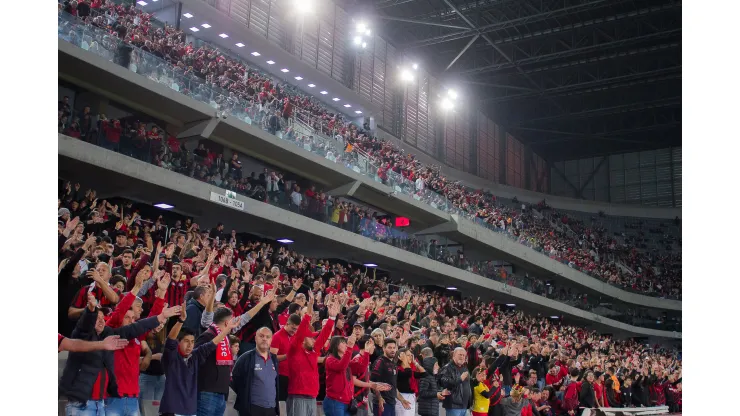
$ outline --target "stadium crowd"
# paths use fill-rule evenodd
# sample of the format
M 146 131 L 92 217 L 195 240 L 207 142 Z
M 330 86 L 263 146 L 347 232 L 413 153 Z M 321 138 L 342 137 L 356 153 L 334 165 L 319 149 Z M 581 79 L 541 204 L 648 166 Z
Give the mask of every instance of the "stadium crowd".
M 129 201 L 99 201 L 94 190 L 83 191 L 80 184 L 65 183 L 60 187 L 58 208 L 59 286 L 59 350 L 71 350 L 59 384 L 60 392 L 67 400 L 67 415 L 138 415 L 140 400 L 160 400 L 160 414 L 223 415 L 230 387 L 236 394 L 235 409 L 242 415 L 276 415 L 283 406 L 283 415 L 313 415 L 320 401 L 325 414 L 438 415 L 440 402 L 447 415 L 463 415 L 470 409 L 474 415 L 574 415 L 586 408 L 668 405 L 672 411 L 681 411 L 681 355 L 676 349 L 620 340 L 545 317 L 528 315 L 476 299 L 462 298 L 450 292 L 426 290 L 388 277 L 378 277 L 352 265 L 309 258 L 277 244 L 246 237 L 221 225 L 205 230 L 191 220 L 174 220 L 167 214 L 148 219 Z
M 289 123 L 297 110 L 308 116 L 303 118 L 313 128 L 327 132 L 349 148 L 360 150 L 370 158 L 376 179 L 392 186 L 399 185 L 418 199 L 445 211 L 463 214 L 490 228 L 509 233 L 520 242 L 590 275 L 614 285 L 647 295 L 681 299 L 680 254 L 647 252 L 625 242 L 619 242 L 602 228 L 565 215 L 554 214 L 560 224 L 554 224 L 550 216 L 535 215 L 530 211 L 497 203 L 496 197 L 489 192 L 467 188 L 462 183 L 446 179 L 437 166 L 425 166 L 409 153 L 389 142 L 375 138 L 368 130 L 347 122 L 340 113 L 332 111 L 310 96 L 302 93 L 232 56 L 206 44 L 197 47 L 191 42 L 186 44 L 183 32 L 167 25 L 159 27 L 152 23 L 152 16 L 133 6 L 118 5 L 109 0 L 90 3 L 70 1 L 60 6 L 63 12 L 82 18 L 91 25 L 110 32 L 110 38 L 120 38 L 125 44 L 151 55 L 174 67 L 171 76 L 181 92 L 206 101 L 212 100 L 223 110 L 241 113 L 273 134 L 278 132 L 309 147 L 323 147 L 321 141 L 296 136 Z M 60 129 L 74 136 L 93 130 L 94 120 L 82 114 L 78 117 L 60 116 Z M 115 42 L 109 39 L 101 46 L 91 39 L 82 47 L 116 49 Z M 331 150 L 327 145 L 328 158 L 340 162 L 348 155 Z M 82 46 L 85 40 L 72 29 L 67 40 Z M 163 141 L 162 133 L 145 131 L 143 137 Z M 156 65 L 139 58 L 136 64 L 142 67 Z M 240 185 L 220 178 L 228 186 L 240 189 Z M 618 262 L 632 268 L 630 273 L 618 266 Z M 169 156 L 165 154 L 161 164 L 170 164 Z M 164 72 L 160 67 L 144 73 Z M 551 210 L 545 203 L 537 208 Z

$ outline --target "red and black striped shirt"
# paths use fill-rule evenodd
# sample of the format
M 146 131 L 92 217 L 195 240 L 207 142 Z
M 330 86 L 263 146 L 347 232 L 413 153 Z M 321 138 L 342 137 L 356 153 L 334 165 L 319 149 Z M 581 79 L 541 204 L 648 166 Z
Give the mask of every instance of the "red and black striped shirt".
M 87 304 L 87 294 L 91 286 L 82 287 L 73 301 L 72 306 L 76 308 L 85 308 Z M 92 292 L 102 307 L 115 305 L 107 299 L 103 293 L 103 290 L 96 284 Z M 117 288 L 112 288 L 114 292 L 120 296 L 120 292 Z

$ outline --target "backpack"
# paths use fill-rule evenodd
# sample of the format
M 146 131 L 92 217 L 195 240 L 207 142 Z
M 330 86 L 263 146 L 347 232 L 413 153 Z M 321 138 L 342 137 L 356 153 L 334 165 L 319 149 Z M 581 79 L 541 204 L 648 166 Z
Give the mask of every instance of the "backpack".
M 579 403 L 579 397 L 581 385 L 581 382 L 572 382 L 567 386 L 562 403 L 565 410 L 577 410 Z

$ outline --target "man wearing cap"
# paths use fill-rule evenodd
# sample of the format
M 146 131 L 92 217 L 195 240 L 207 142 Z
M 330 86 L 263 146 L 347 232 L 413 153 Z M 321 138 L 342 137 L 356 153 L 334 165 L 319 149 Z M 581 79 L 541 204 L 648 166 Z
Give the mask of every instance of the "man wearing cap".
M 316 416 L 316 398 L 319 392 L 319 379 L 318 360 L 321 348 L 331 336 L 335 325 L 335 320 L 340 308 L 339 303 L 334 303 L 328 306 L 329 317 L 318 336 L 312 332 L 310 327 L 313 314 L 313 298 L 311 297 L 308 308 L 308 312 L 304 316 L 295 334 L 290 341 L 290 346 L 288 350 L 286 361 L 290 362 L 288 381 L 288 396 L 286 402 L 287 415 Z

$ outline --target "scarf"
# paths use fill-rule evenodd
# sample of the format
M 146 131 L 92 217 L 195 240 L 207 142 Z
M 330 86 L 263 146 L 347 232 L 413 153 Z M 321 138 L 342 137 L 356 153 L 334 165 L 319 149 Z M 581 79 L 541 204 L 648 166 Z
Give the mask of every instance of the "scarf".
M 410 365 L 411 372 L 411 376 L 409 382 L 410 389 L 416 394 L 418 394 L 418 380 L 415 379 L 414 373 L 417 369 L 413 362 L 411 362 Z M 404 370 L 404 369 L 400 364 L 397 368 L 399 372 Z
M 613 389 L 617 392 L 620 392 L 620 384 L 616 376 L 612 374 L 611 379 L 613 382 L 613 386 L 612 384 Z
M 234 360 L 233 360 L 229 341 L 228 336 L 225 336 L 222 341 L 218 345 L 215 353 L 216 357 L 216 366 L 230 366 L 234 364 Z M 221 331 L 215 324 L 211 324 L 209 328 L 214 334 L 216 336 L 220 335 Z

